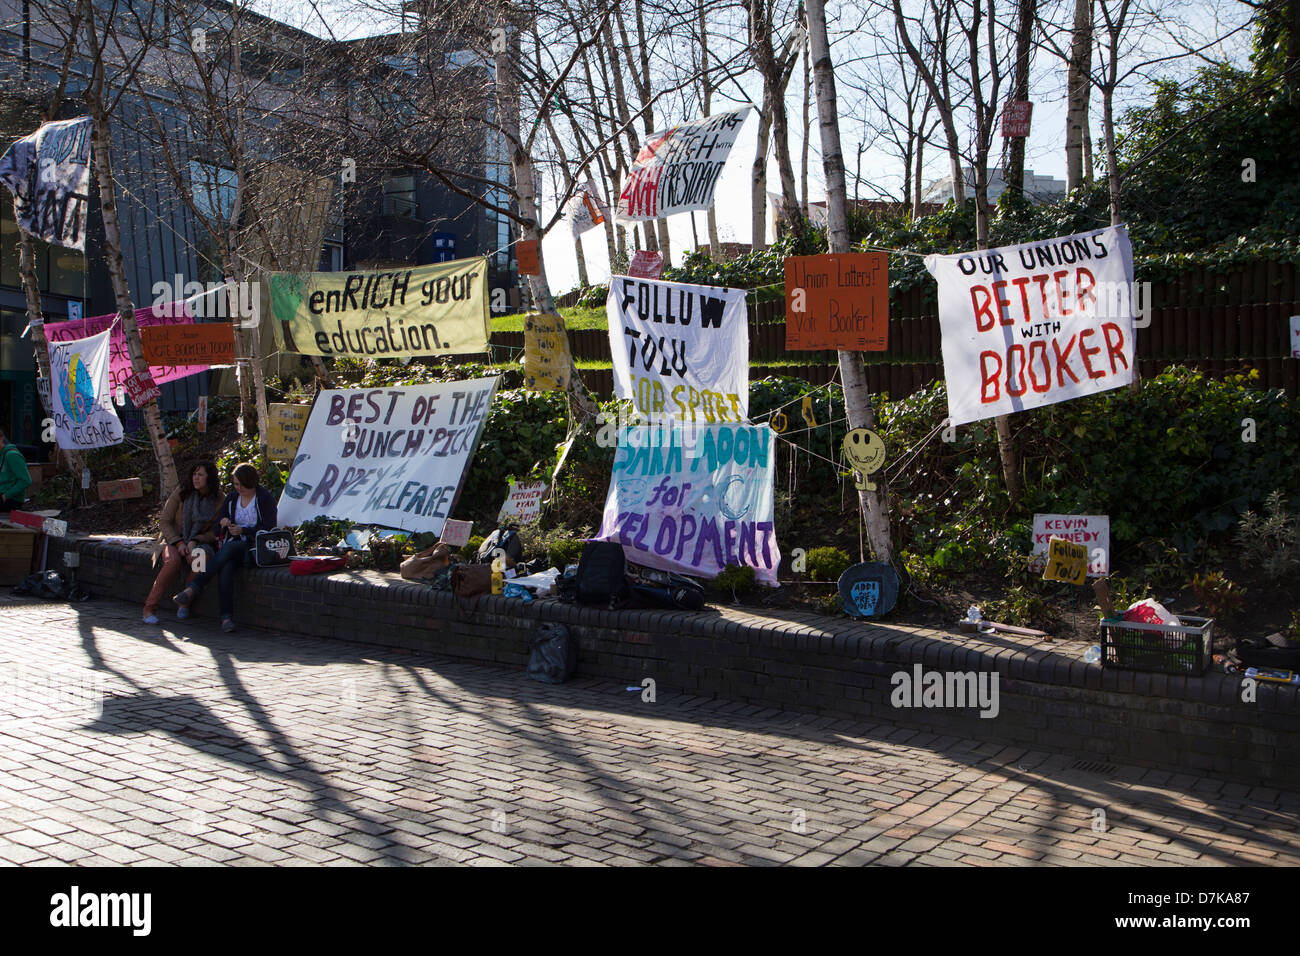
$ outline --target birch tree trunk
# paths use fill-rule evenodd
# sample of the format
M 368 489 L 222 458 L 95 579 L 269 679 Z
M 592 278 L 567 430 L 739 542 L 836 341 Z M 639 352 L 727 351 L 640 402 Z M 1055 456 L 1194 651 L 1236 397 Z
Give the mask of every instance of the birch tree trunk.
M 1037 13 L 1037 0 L 1019 0 L 1019 11 L 1016 42 L 1016 56 L 1012 98 L 1019 101 L 1027 101 L 1029 97 L 1030 66 L 1033 34 Z M 1006 182 L 1008 191 L 1012 192 L 1018 197 L 1023 198 L 1024 190 L 1026 137 L 1014 137 L 1009 145 L 1009 156 Z
M 769 147 L 770 123 L 767 99 L 765 95 L 763 107 L 758 118 L 757 142 L 751 177 L 751 226 L 752 232 L 751 247 L 755 252 L 767 249 L 766 230 L 767 200 L 767 155 Z
M 1075 0 L 1073 29 L 1070 56 L 1067 68 L 1067 90 L 1066 169 L 1067 191 L 1072 191 L 1085 183 L 1084 158 L 1084 139 L 1088 124 L 1089 98 L 1093 40 L 1092 0 Z
M 520 102 L 518 80 L 514 71 L 514 63 L 521 61 L 517 32 L 512 42 L 504 45 L 494 58 L 497 78 L 496 88 L 501 131 L 508 145 L 519 211 L 525 221 L 521 226 L 521 239 L 537 241 L 539 274 L 527 277 L 537 309 L 541 312 L 556 317 L 563 330 L 564 322 L 557 310 L 548 282 L 542 250 L 542 233 L 539 222 L 540 214 L 534 186 L 533 162 L 523 147 L 520 125 Z M 571 356 L 568 392 L 581 422 L 593 422 L 599 410 L 586 391 L 578 370 Z M 510 7 L 503 3 L 501 9 L 504 14 Z
M 819 124 L 827 191 L 829 251 L 833 253 L 847 253 L 850 248 L 847 220 L 847 195 L 844 166 L 839 132 L 834 75 L 830 57 L 823 0 L 807 0 L 810 46 L 816 83 Z M 853 352 L 841 351 L 838 356 L 849 428 L 875 428 L 877 424 L 861 356 Z M 863 490 L 858 493 L 865 520 L 867 537 L 878 561 L 889 563 L 894 559 L 887 502 L 878 492 Z
M 93 165 L 100 192 L 100 204 L 105 233 L 105 255 L 133 370 L 137 374 L 148 373 L 148 366 L 143 355 L 142 344 L 124 267 L 111 161 L 111 142 L 107 117 L 104 111 L 103 62 L 97 59 L 94 65 L 93 78 L 85 93 L 92 120 Z M 162 422 L 157 401 L 148 403 L 141 410 L 159 467 L 161 491 L 160 500 L 165 500 L 178 485 L 177 470 Z M 92 49 L 97 49 L 92 21 L 89 17 Z

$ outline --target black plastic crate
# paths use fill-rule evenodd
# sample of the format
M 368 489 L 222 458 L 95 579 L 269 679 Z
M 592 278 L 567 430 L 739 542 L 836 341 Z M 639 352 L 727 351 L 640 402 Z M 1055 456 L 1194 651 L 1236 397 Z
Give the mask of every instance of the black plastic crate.
M 1101 622 L 1101 666 L 1180 675 L 1200 675 L 1210 666 L 1213 643 L 1213 619 L 1180 615 L 1181 626 L 1162 625 L 1106 619 Z

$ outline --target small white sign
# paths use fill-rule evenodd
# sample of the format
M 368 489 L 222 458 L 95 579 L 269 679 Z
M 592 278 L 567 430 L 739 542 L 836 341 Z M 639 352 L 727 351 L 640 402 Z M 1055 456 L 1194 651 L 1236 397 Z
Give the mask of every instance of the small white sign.
M 1109 516 L 1044 514 L 1035 514 L 1033 526 L 1033 545 L 1031 553 L 1031 568 L 1039 572 L 1045 566 L 1050 537 L 1058 537 L 1085 546 L 1088 550 L 1089 558 L 1088 577 L 1106 577 L 1109 573 Z
M 1290 319 L 1290 353 L 1292 358 L 1300 359 L 1300 316 L 1292 316 Z
M 462 547 L 468 543 L 472 532 L 472 521 L 467 521 L 452 519 L 447 519 L 442 530 L 441 542 L 456 547 Z
M 68 317 L 69 321 L 77 321 L 81 320 L 83 316 L 82 311 L 82 303 L 78 301 L 70 301 L 67 303 Z
M 509 517 L 524 525 L 540 516 L 542 504 L 547 490 L 547 483 L 543 480 L 525 482 L 512 482 L 508 496 L 498 516 L 498 523 L 502 523 Z

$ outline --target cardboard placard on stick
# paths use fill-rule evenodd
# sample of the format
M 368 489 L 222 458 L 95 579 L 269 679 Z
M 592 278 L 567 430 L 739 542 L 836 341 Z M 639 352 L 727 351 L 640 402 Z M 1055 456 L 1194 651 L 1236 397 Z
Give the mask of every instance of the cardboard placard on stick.
M 140 330 L 146 362 L 151 365 L 167 366 L 172 365 L 205 366 L 234 364 L 235 360 L 234 330 L 232 324 L 216 323 L 152 326 Z
M 1063 582 L 1079 585 L 1085 584 L 1088 566 L 1088 549 L 1084 545 L 1075 543 L 1059 537 L 1051 537 L 1049 541 L 1047 564 L 1043 573 L 1043 579 Z
M 471 536 L 473 523 L 469 521 L 453 519 L 447 519 L 443 527 L 440 541 L 453 547 L 462 547 L 468 543 Z
M 311 411 L 311 405 L 270 404 L 268 408 L 268 440 L 267 455 L 274 460 L 292 460 L 296 454 Z
M 788 257 L 784 262 L 786 303 L 786 349 L 793 350 L 885 351 L 888 344 L 889 275 L 887 254 L 871 252 Z
M 141 478 L 131 478 L 129 479 L 100 481 L 97 485 L 98 495 L 101 501 L 119 500 L 143 497 L 143 487 Z

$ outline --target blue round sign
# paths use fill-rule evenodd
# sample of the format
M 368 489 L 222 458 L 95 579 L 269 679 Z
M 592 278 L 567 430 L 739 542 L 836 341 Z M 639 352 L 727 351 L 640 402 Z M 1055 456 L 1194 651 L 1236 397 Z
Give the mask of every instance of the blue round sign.
M 899 578 L 897 573 L 889 564 L 870 562 L 853 565 L 843 573 L 838 582 L 838 586 L 845 612 L 854 617 L 879 617 L 893 610 L 897 602 L 899 589 Z

